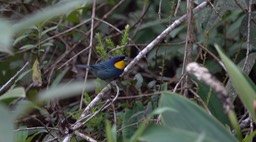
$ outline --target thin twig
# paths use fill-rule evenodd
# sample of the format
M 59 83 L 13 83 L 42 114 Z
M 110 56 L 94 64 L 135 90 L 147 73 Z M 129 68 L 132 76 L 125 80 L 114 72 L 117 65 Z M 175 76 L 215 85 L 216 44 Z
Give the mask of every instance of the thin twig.
M 93 40 L 94 34 L 94 24 L 95 18 L 94 20 L 95 14 L 96 4 L 96 0 L 93 0 L 93 4 L 92 13 L 91 20 L 90 39 L 89 48 L 90 46 L 88 55 L 87 66 L 91 65 L 90 64 L 91 57 L 92 51 Z M 82 91 L 80 101 L 79 110 L 81 110 L 83 106 L 83 99 L 85 88 L 85 87 L 84 87 Z M 87 86 L 86 85 L 87 80 L 89 69 L 89 68 L 87 68 L 86 71 L 84 79 L 84 86 Z
M 185 72 L 181 77 L 178 82 L 175 86 L 173 90 L 174 94 L 176 92 L 179 86 L 187 74 Z
M 0 88 L 0 92 L 3 91 L 4 88 L 10 84 L 8 83 L 10 83 L 23 71 L 27 66 L 29 62 L 26 62 L 24 66 L 12 77 Z
M 100 112 L 104 110 L 110 106 L 110 105 L 116 101 L 120 93 L 120 90 L 118 86 L 115 81 L 112 82 L 110 82 L 116 86 L 116 90 L 117 92 L 115 97 L 111 102 L 109 98 L 102 107 L 97 111 L 88 117 L 88 114 L 90 113 L 83 113 L 83 116 L 85 117 L 81 117 L 73 126 L 72 129 L 74 130 L 84 125 L 85 124 L 91 119 L 95 116 Z M 97 97 L 99 95 L 98 93 Z
M 84 139 L 89 142 L 98 142 L 96 140 L 78 131 L 73 132 L 78 136 Z
M 30 127 L 26 128 L 19 128 L 13 131 L 25 131 L 32 130 L 45 129 L 45 127 Z M 49 130 L 54 130 L 58 131 L 58 129 L 57 128 L 47 127 Z
M 178 0 L 177 5 L 175 9 L 174 15 L 176 18 L 177 13 L 181 3 L 181 0 Z
M 192 48 L 191 50 L 192 46 L 192 42 L 191 44 L 192 39 L 193 25 L 192 21 L 193 19 L 192 6 L 192 2 L 191 0 L 187 0 L 187 8 L 188 22 L 186 38 L 185 50 L 184 51 L 183 64 L 181 74 L 184 74 L 186 69 L 185 69 L 188 63 L 192 61 L 192 54 L 191 56 Z M 181 84 L 181 88 L 188 88 L 188 87 L 190 83 L 189 77 L 190 76 L 186 75 L 182 83 Z M 184 92 L 182 91 L 183 92 L 186 97 L 188 93 L 188 89 L 185 89 Z
M 191 89 L 188 90 L 195 96 L 197 100 L 201 103 L 208 113 L 208 114 L 212 116 L 212 114 L 207 105 L 198 94 Z
M 248 9 L 248 16 L 247 31 L 247 48 L 245 61 L 242 69 L 245 70 L 246 66 L 247 68 L 249 54 L 250 52 L 250 47 L 251 49 L 250 44 L 250 39 L 251 35 L 250 37 L 251 31 L 251 12 L 252 0 L 249 0 Z
M 159 19 L 161 22 L 161 10 L 162 4 L 162 0 L 160 0 L 159 2 L 159 6 L 158 13 Z
M 70 142 L 73 135 L 74 134 L 67 134 L 63 140 L 62 142 Z
M 223 68 L 224 70 L 225 68 L 225 67 L 222 61 L 217 57 L 209 50 L 198 42 L 196 42 L 194 43 L 206 52 L 216 60 Z

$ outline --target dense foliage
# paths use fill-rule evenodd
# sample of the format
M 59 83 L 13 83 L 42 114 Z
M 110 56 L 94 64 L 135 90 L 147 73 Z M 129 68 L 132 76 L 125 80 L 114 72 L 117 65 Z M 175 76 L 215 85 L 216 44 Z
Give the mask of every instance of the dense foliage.
M 185 142 L 198 141 L 217 142 L 252 141 L 255 134 L 254 124 L 256 120 L 256 75 L 255 61 L 256 33 L 255 0 L 193 0 L 114 0 L 100 1 L 78 0 L 74 1 L 60 0 L 20 0 L 1 0 L 0 35 L 0 141 L 10 142 L 51 141 L 119 141 L 149 141 L 153 142 L 180 141 Z M 129 57 L 129 64 L 120 78 L 110 84 L 94 77 L 90 71 L 78 69 L 77 64 L 93 64 L 107 59 L 117 54 L 123 54 Z M 194 66 L 189 66 L 192 61 L 201 65 L 194 70 Z

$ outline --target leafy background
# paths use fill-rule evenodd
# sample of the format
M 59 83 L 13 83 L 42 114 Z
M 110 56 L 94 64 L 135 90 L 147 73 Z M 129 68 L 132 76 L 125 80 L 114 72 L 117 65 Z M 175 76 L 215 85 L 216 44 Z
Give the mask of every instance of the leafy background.
M 201 138 L 205 141 L 231 141 L 242 140 L 230 134 L 235 129 L 228 114 L 224 112 L 222 102 L 217 98 L 215 90 L 192 76 L 185 80 L 189 85 L 185 87 L 183 74 L 188 60 L 197 62 L 208 69 L 218 80 L 224 84 L 229 95 L 232 99 L 242 136 L 245 141 L 254 135 L 254 128 L 247 123 L 243 125 L 246 119 L 253 120 L 244 106 L 244 99 L 239 99 L 233 87 L 237 88 L 240 84 L 231 84 L 231 81 L 240 82 L 242 78 L 229 79 L 230 74 L 229 69 L 230 62 L 224 58 L 226 56 L 249 76 L 252 83 L 256 81 L 255 54 L 256 42 L 256 35 L 255 0 L 215 0 L 196 14 L 188 21 L 175 28 L 159 43 L 151 50 L 117 81 L 120 91 L 119 96 L 115 102 L 104 110 L 100 111 L 78 130 L 69 129 L 80 117 L 84 109 L 107 84 L 96 78 L 89 72 L 88 77 L 85 70 L 78 70 L 75 66 L 79 64 L 92 64 L 104 60 L 113 55 L 124 54 L 132 60 L 154 39 L 171 24 L 185 14 L 189 13 L 186 0 L 117 0 L 99 1 L 95 4 L 91 1 L 79 0 L 75 1 L 39 0 L 13 1 L 1 0 L 0 37 L 0 78 L 1 123 L 4 127 L 0 128 L 1 141 L 17 141 L 21 142 L 38 141 L 63 141 L 71 132 L 72 136 L 71 141 L 94 141 L 135 141 L 139 140 L 152 141 L 165 141 L 178 136 L 174 141 L 196 141 Z M 90 110 L 91 115 L 101 109 L 105 102 L 116 94 L 115 87 L 106 92 L 101 101 Z M 191 1 L 191 7 L 195 8 L 204 0 Z M 218 44 L 223 50 L 224 56 L 219 51 L 220 57 L 213 44 Z M 195 127 L 181 126 L 185 123 L 196 125 L 203 124 L 201 129 Z M 181 101 L 173 92 L 189 98 Z M 250 27 L 248 31 L 248 18 L 251 14 Z M 221 59 L 225 62 L 226 69 L 222 68 Z M 175 118 L 176 111 L 183 112 Z M 202 107 L 194 106 L 189 100 Z M 247 8 L 251 1 L 251 11 Z M 165 106 L 174 110 L 164 110 Z M 211 131 L 206 131 L 209 123 Z M 250 112 L 254 110 L 245 105 Z M 173 135 L 165 133 L 168 129 Z M 185 106 L 180 107 L 179 102 L 183 103 Z M 245 93 L 237 91 L 238 95 Z M 189 55 L 185 50 L 190 49 Z M 165 96 L 172 95 L 171 99 Z M 206 113 L 206 109 L 212 116 Z M 185 135 L 189 139 L 183 139 Z M 246 61 L 247 66 L 243 67 Z M 244 88 L 251 88 L 245 85 Z M 253 85 L 252 90 L 256 90 Z M 221 134 L 225 135 L 217 138 Z M 153 139 L 159 137 L 163 139 Z M 194 111 L 199 113 L 190 113 Z M 186 119 L 190 118 L 191 122 Z M 168 118 L 171 122 L 167 122 Z

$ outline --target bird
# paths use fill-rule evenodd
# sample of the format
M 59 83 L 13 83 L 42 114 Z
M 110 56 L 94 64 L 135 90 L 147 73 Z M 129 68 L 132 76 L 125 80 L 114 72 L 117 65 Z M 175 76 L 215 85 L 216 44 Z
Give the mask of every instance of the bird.
M 82 69 L 86 69 L 88 68 L 93 74 L 95 76 L 105 81 L 109 82 L 114 80 L 120 76 L 123 72 L 125 67 L 126 67 L 127 63 L 127 59 L 128 59 L 126 56 L 121 54 L 122 55 L 117 55 L 110 58 L 102 62 L 87 66 L 88 65 L 75 65 L 79 68 Z

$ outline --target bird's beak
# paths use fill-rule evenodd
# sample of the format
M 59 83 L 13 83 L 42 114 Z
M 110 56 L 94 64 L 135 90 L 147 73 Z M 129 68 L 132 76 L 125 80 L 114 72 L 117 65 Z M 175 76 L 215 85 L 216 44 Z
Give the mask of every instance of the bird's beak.
M 129 60 L 130 62 L 130 58 L 126 57 L 125 57 L 124 61 L 127 63 Z

